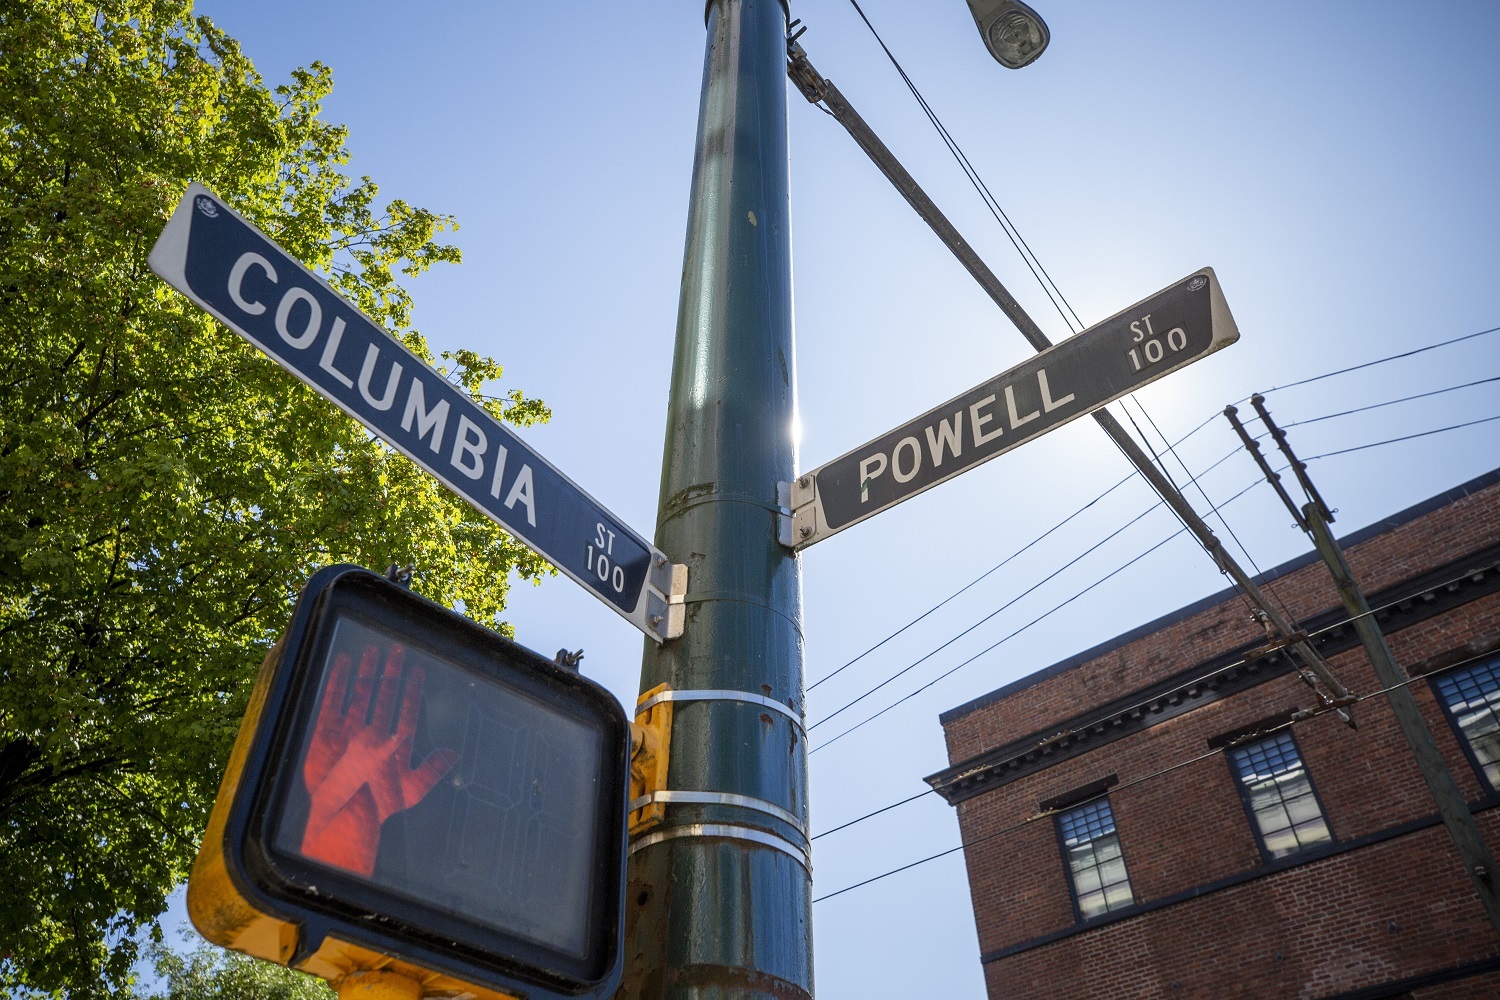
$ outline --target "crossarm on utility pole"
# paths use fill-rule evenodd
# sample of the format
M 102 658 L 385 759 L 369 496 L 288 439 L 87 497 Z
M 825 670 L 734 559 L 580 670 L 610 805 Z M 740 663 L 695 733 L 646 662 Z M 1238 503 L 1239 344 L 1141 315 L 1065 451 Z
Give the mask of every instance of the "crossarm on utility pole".
M 1038 353 L 1052 346 L 1051 341 L 853 107 L 834 84 L 816 71 L 800 44 L 793 41 L 788 44 L 790 79 L 811 104 L 822 103 L 986 292 Z M 1188 502 L 1107 410 L 1101 409 L 1092 414 L 1097 423 L 1194 536 L 1222 573 L 1226 574 L 1254 606 L 1257 618 L 1285 638 L 1295 635 L 1297 629 L 1269 603 L 1251 577 L 1243 570 Z M 1325 705 L 1335 706 L 1341 718 L 1352 727 L 1353 719 L 1347 707 L 1353 697 L 1308 642 L 1300 639 L 1290 646 L 1331 692 L 1331 698 L 1319 694 Z
M 1409 685 L 1410 679 L 1397 662 L 1339 544 L 1329 529 L 1330 513 L 1306 473 L 1306 465 L 1297 459 L 1282 429 L 1277 426 L 1264 406 L 1264 398 L 1257 395 L 1251 400 L 1266 427 L 1298 474 L 1309 500 L 1298 512 L 1283 491 L 1283 497 L 1328 567 L 1341 598 L 1404 737 L 1492 925 L 1500 932 L 1500 895 L 1494 877 L 1494 861 L 1470 809 L 1438 749 Z M 1248 445 L 1254 443 L 1237 418 L 1233 406 L 1225 414 Z M 1256 448 L 1251 448 L 1265 471 L 1270 471 Z

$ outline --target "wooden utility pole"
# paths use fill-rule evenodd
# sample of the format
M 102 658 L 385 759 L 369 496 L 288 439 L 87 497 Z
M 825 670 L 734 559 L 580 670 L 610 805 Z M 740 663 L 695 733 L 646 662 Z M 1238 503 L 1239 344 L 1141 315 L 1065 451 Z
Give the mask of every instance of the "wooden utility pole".
M 1283 431 L 1272 420 L 1259 394 L 1250 401 L 1282 451 L 1309 500 L 1299 511 L 1255 442 L 1239 420 L 1235 406 L 1226 407 L 1225 413 L 1246 446 L 1327 565 L 1357 633 L 1441 817 L 1493 927 L 1500 932 L 1500 894 L 1497 890 L 1494 860 L 1463 795 L 1436 746 L 1432 734 L 1409 687 L 1410 678 L 1396 660 L 1343 553 L 1329 526 L 1334 518 L 1309 478 L 1305 464 L 1296 458 Z

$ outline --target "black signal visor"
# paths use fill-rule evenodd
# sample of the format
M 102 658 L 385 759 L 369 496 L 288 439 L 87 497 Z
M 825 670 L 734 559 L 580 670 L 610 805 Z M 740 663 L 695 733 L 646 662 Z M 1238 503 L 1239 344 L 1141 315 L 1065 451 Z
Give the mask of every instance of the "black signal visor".
M 603 687 L 368 571 L 340 565 L 315 574 L 298 603 L 225 834 L 231 877 L 251 896 L 302 925 L 297 956 L 310 956 L 331 936 L 496 989 L 602 995 L 612 990 L 620 972 L 629 733 L 624 711 Z

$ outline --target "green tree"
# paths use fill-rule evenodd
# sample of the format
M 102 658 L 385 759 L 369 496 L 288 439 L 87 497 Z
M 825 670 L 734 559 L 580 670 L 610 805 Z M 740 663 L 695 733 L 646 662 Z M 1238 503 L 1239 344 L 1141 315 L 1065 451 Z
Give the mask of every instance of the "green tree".
M 143 933 L 161 940 L 155 919 L 191 864 L 259 660 L 286 622 L 299 585 L 319 565 L 415 563 L 422 594 L 497 626 L 510 573 L 535 581 L 547 565 L 158 280 L 147 268 L 147 252 L 191 178 L 208 185 L 425 358 L 429 349 L 411 325 L 412 301 L 400 280 L 460 255 L 441 235 L 454 220 L 395 200 L 379 210 L 375 184 L 345 176 L 346 130 L 319 118 L 332 75 L 317 63 L 271 90 L 232 40 L 183 0 L 29 0 L 0 7 L 0 815 L 0 987 L 93 996 L 121 989 Z M 524 425 L 549 417 L 544 405 L 517 392 L 480 396 L 502 372 L 492 360 L 461 350 L 441 357 L 446 373 L 504 420 Z
M 150 956 L 159 983 L 157 991 L 142 995 L 141 1000 L 334 1000 L 335 993 L 324 981 L 306 974 L 222 950 L 200 942 L 195 949 L 185 954 L 174 951 L 157 942 L 150 947 Z

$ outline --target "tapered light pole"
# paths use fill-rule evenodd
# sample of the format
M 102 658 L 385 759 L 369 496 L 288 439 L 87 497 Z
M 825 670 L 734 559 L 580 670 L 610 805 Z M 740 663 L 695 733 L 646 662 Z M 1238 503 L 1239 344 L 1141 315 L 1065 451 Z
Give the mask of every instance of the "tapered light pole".
M 673 706 L 667 788 L 655 796 L 666 807 L 660 824 L 632 836 L 627 902 L 626 969 L 621 998 L 811 997 L 812 989 L 810 886 L 800 580 L 797 556 L 776 542 L 777 486 L 795 475 L 795 377 L 791 293 L 786 100 L 786 5 L 780 0 L 713 0 L 707 6 L 707 45 L 670 398 L 656 541 L 668 558 L 689 567 L 686 632 L 680 639 L 645 649 L 641 692 L 667 685 Z

